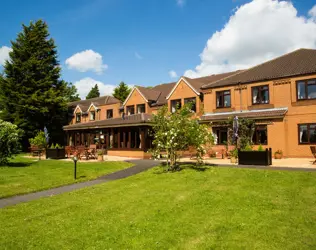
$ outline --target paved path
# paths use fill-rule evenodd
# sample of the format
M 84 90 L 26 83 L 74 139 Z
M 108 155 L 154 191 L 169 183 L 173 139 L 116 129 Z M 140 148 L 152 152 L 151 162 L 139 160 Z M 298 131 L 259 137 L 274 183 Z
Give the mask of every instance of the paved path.
M 159 165 L 160 161 L 146 160 L 129 160 L 128 162 L 135 164 L 132 167 L 102 176 L 97 179 L 89 181 L 78 183 L 68 185 L 50 189 L 38 192 L 21 195 L 0 199 L 0 208 L 13 205 L 24 202 L 26 202 L 44 197 L 48 197 L 67 192 L 91 186 L 98 184 L 107 182 L 124 178 L 134 175 L 147 170 L 155 166 Z

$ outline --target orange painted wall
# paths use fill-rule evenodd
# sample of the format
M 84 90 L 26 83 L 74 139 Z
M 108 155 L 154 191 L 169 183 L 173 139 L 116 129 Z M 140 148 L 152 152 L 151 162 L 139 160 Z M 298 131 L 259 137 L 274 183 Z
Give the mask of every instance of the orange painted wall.
M 100 112 L 99 110 L 100 116 L 100 120 L 104 120 L 108 118 L 106 118 L 106 114 L 107 110 L 108 110 L 112 109 L 113 111 L 113 118 L 117 118 L 121 117 L 119 110 L 119 109 L 121 105 L 121 103 L 115 103 L 117 104 L 104 105 L 100 106 Z
M 152 109 L 151 108 L 146 101 L 139 92 L 135 89 L 134 89 L 130 97 L 127 101 L 124 106 L 124 112 L 127 113 L 126 108 L 128 106 L 134 106 L 135 113 L 137 113 L 137 104 L 145 104 L 145 109 L 146 113 L 151 114 Z
M 171 101 L 174 100 L 181 99 L 181 104 L 183 107 L 184 103 L 184 99 L 187 98 L 196 98 L 196 111 L 198 116 L 203 114 L 203 105 L 201 101 L 199 96 L 182 80 L 180 82 L 174 91 L 171 95 L 168 100 L 168 106 L 169 112 L 171 109 Z
M 310 145 L 299 145 L 298 124 L 307 123 L 316 123 L 316 100 L 297 101 L 296 91 L 296 81 L 316 78 L 316 75 L 310 75 L 270 81 L 242 85 L 240 90 L 239 86 L 234 86 L 211 89 L 204 91 L 204 107 L 205 113 L 226 112 L 237 110 L 269 109 L 270 108 L 288 108 L 288 112 L 283 120 L 274 120 L 268 127 L 268 145 L 264 147 L 271 147 L 274 152 L 279 149 L 283 151 L 285 157 L 312 157 L 310 150 Z M 252 86 L 260 86 L 263 85 L 269 85 L 269 104 L 252 105 Z M 231 91 L 231 108 L 216 109 L 216 91 L 229 90 Z M 241 102 L 240 101 L 240 96 L 242 97 Z

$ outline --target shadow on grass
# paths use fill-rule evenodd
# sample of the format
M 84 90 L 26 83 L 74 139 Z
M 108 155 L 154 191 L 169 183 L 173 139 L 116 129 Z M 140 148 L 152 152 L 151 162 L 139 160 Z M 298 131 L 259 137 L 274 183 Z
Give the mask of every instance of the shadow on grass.
M 32 165 L 33 164 L 35 163 L 32 162 L 10 162 L 8 163 L 3 166 L 0 165 L 0 167 L 28 167 Z
M 213 166 L 211 165 L 205 165 L 203 164 L 201 165 L 193 163 L 189 163 L 181 162 L 177 163 L 177 166 L 172 170 L 167 168 L 167 166 L 165 162 L 164 162 L 159 166 L 158 166 L 156 171 L 154 172 L 155 174 L 172 173 L 179 172 L 183 170 L 189 169 L 194 170 L 199 172 L 203 172 L 210 169 Z

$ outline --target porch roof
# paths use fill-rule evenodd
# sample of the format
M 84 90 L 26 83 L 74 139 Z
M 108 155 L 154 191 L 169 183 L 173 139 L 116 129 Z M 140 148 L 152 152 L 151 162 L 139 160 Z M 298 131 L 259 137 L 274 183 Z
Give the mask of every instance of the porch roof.
M 152 115 L 143 113 L 141 114 L 136 114 L 118 118 L 109 119 L 96 121 L 92 122 L 80 123 L 69 125 L 63 127 L 64 130 L 72 130 L 91 129 L 105 128 L 114 127 L 119 127 L 134 126 L 148 124 L 148 126 L 151 122 L 151 119 Z
M 201 118 L 201 122 L 214 121 L 221 121 L 226 120 L 230 117 L 232 117 L 236 116 L 242 118 L 260 119 L 275 118 L 280 118 L 284 117 L 288 110 L 288 109 L 289 108 L 286 107 L 282 108 L 276 108 L 257 110 L 252 110 L 236 111 L 230 112 L 212 113 L 204 114 Z

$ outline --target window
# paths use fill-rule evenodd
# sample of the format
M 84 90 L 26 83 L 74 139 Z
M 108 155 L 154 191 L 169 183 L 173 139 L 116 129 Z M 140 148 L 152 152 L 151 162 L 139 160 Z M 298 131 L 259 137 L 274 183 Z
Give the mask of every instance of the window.
M 267 85 L 263 86 L 260 86 L 252 87 L 252 104 L 268 104 L 269 102 L 269 86 Z
M 184 104 L 191 103 L 192 107 L 191 106 L 191 111 L 196 112 L 196 98 L 194 97 L 192 98 L 185 98 L 184 100 Z
M 137 105 L 137 112 L 138 114 L 145 113 L 145 104 L 141 104 Z
M 135 110 L 134 105 L 130 105 L 132 106 L 127 106 L 126 111 L 127 115 L 131 115 L 135 114 Z
M 181 99 L 176 99 L 178 100 L 171 100 L 171 111 L 173 114 L 176 110 L 181 108 Z
M 316 79 L 313 79 L 309 80 L 297 81 L 297 99 L 300 100 L 305 100 L 316 99 Z
M 95 111 L 90 111 L 90 120 L 95 120 Z
M 113 118 L 113 109 L 110 109 L 106 111 L 106 118 L 109 119 Z
M 218 145 L 225 145 L 223 144 L 227 143 L 228 135 L 228 129 L 226 128 L 213 128 L 213 132 L 215 135 L 216 142 L 214 142 Z
M 216 107 L 219 108 L 224 108 L 231 107 L 231 94 L 229 89 L 228 91 L 224 91 L 216 92 Z
M 80 123 L 81 121 L 81 113 L 77 113 L 76 116 L 76 123 Z
M 300 124 L 299 127 L 299 144 L 316 144 L 316 123 L 314 124 Z
M 267 145 L 267 125 L 258 125 L 260 126 L 256 126 L 255 129 L 254 134 L 252 140 L 255 145 Z

